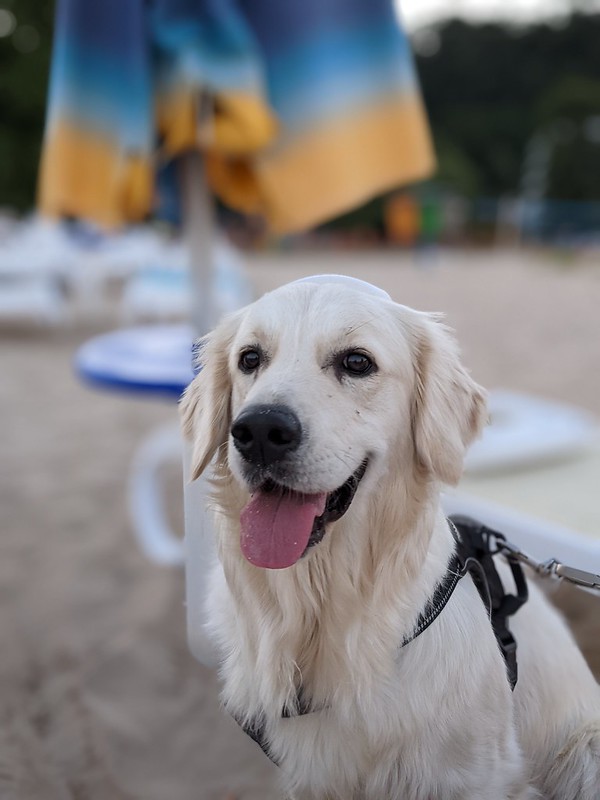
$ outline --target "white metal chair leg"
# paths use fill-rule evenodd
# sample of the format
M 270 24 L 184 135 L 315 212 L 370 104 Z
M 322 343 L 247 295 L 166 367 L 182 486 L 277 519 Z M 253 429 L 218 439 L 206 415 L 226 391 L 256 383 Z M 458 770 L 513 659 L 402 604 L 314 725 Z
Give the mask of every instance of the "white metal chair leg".
M 208 498 L 208 482 L 204 476 L 193 482 L 189 482 L 189 455 L 184 447 L 178 425 L 170 424 L 151 433 L 137 450 L 131 467 L 128 496 L 131 521 L 135 535 L 141 549 L 148 558 L 160 565 L 179 566 L 185 564 L 188 644 L 192 653 L 198 661 L 211 668 L 217 666 L 217 658 L 205 631 L 205 606 L 209 574 L 216 558 L 213 529 L 207 508 Z M 181 466 L 183 453 L 184 457 L 183 471 L 184 475 L 185 541 L 175 534 L 168 521 L 165 504 L 165 488 L 161 470 L 168 462 Z
M 184 548 L 182 538 L 176 535 L 169 524 L 166 511 L 164 481 L 160 473 L 161 468 L 168 463 L 181 464 L 182 450 L 182 441 L 178 425 L 170 424 L 153 431 L 142 443 L 134 457 L 130 472 L 128 498 L 131 521 L 135 535 L 142 550 L 151 560 L 159 564 L 181 566 L 184 562 Z
M 210 575 L 217 560 L 214 531 L 211 517 L 207 508 L 209 496 L 209 487 L 207 478 L 203 475 L 194 482 L 189 481 L 190 465 L 190 448 L 186 445 L 184 455 L 184 485 L 186 597 L 188 647 L 195 658 L 207 667 L 213 668 L 218 665 L 218 659 L 211 642 L 206 634 L 206 602 Z

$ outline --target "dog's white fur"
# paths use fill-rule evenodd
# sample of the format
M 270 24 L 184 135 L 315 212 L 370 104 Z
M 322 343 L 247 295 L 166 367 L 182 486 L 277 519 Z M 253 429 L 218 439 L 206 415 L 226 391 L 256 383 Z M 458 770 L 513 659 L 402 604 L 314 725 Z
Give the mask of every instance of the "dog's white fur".
M 399 648 L 444 573 L 454 542 L 439 504 L 440 486 L 459 481 L 465 449 L 486 423 L 485 395 L 461 366 L 454 340 L 439 319 L 342 285 L 301 283 L 285 286 L 224 320 L 203 344 L 202 369 L 182 400 L 183 428 L 193 444 L 192 469 L 196 478 L 213 462 L 219 561 L 212 578 L 208 604 L 209 625 L 222 657 L 223 698 L 227 708 L 240 720 L 264 719 L 271 753 L 280 765 L 291 796 L 305 800 L 515 800 L 538 797 L 550 800 L 597 800 L 600 796 L 600 697 L 597 685 L 560 616 L 532 584 L 530 600 L 510 623 L 518 642 L 519 681 L 513 695 L 486 611 L 469 577 L 462 580 L 438 620 L 408 646 Z M 295 411 L 307 433 L 298 451 L 291 488 L 308 493 L 331 491 L 343 484 L 368 454 L 369 466 L 349 510 L 299 562 L 284 570 L 264 570 L 251 565 L 240 552 L 240 511 L 249 499 L 242 461 L 232 444 L 229 427 L 241 410 L 255 403 L 285 404 Z M 371 353 L 378 371 L 365 378 L 342 376 L 332 367 L 332 354 L 355 347 Z M 241 349 L 259 344 L 267 358 L 256 373 L 245 375 L 237 368 Z M 315 713 L 282 719 L 282 708 L 294 706 L 300 685 Z

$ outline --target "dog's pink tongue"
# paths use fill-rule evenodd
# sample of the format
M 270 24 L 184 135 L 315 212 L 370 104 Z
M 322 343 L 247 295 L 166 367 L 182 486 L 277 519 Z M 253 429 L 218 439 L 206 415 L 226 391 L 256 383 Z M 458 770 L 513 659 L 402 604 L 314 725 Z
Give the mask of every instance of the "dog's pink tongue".
M 276 492 L 269 493 L 258 491 L 241 512 L 241 549 L 248 561 L 259 568 L 280 569 L 293 565 L 303 554 L 308 544 L 315 518 L 324 512 L 327 494 L 302 495 L 298 493 L 281 494 Z

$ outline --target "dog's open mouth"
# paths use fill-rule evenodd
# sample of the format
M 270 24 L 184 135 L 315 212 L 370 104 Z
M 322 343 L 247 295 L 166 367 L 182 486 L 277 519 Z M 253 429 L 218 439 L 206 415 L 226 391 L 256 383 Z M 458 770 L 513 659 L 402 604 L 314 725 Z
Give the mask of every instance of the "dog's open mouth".
M 268 480 L 254 494 L 241 513 L 241 549 L 247 560 L 256 566 L 271 569 L 282 569 L 293 565 L 304 555 L 309 548 L 319 543 L 323 538 L 328 524 L 341 518 L 349 508 L 359 484 L 366 471 L 368 461 L 366 458 L 345 483 L 331 493 L 302 494 Z

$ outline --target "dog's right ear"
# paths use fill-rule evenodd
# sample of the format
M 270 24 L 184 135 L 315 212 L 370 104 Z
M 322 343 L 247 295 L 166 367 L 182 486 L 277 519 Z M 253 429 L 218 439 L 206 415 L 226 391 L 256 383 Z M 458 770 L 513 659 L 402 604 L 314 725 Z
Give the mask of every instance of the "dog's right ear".
M 197 479 L 207 467 L 219 447 L 227 442 L 231 419 L 231 379 L 228 363 L 230 347 L 239 325 L 240 313 L 236 312 L 223 320 L 214 331 L 199 340 L 199 357 L 200 371 L 185 391 L 180 402 L 180 414 L 182 429 L 185 438 L 192 442 L 191 480 Z
M 415 369 L 416 384 L 413 414 L 413 434 L 417 461 L 424 470 L 446 484 L 456 485 L 461 477 L 464 457 L 468 447 L 481 432 L 487 421 L 486 392 L 474 382 L 461 363 L 457 343 L 451 331 L 443 325 L 436 315 L 419 314 L 418 323 L 414 327 L 417 331 Z

